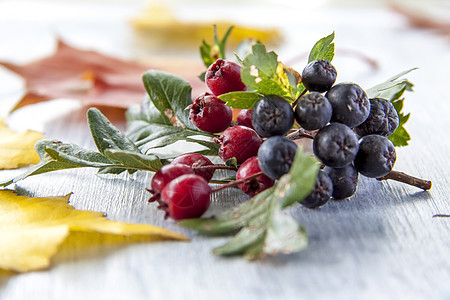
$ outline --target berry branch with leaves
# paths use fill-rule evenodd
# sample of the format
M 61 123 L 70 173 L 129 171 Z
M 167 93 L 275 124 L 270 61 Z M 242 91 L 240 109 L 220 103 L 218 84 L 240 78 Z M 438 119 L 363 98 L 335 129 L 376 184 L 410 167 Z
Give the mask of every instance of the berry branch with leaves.
M 127 132 L 120 132 L 98 109 L 92 108 L 88 111 L 88 124 L 98 151 L 89 150 L 73 144 L 50 140 L 42 140 L 36 143 L 36 150 L 41 159 L 40 163 L 18 176 L 0 184 L 5 187 L 31 176 L 64 169 L 87 167 L 97 168 L 100 174 L 117 174 L 144 171 L 155 172 L 148 190 L 152 195 L 149 202 L 157 202 L 159 208 L 165 211 L 165 216 L 177 220 L 178 224 L 208 235 L 220 235 L 236 233 L 226 244 L 212 251 L 221 255 L 241 255 L 251 260 L 274 254 L 298 252 L 307 247 L 307 233 L 293 217 L 283 214 L 283 208 L 299 203 L 309 209 L 320 207 L 331 200 L 347 199 L 356 193 L 359 175 L 382 180 L 395 180 L 426 190 L 431 189 L 431 182 L 393 170 L 397 157 L 395 147 L 406 146 L 411 138 L 404 127 L 410 116 L 402 111 L 405 91 L 411 91 L 413 84 L 402 77 L 414 69 L 408 70 L 370 89 L 364 89 L 356 83 L 336 83 L 337 71 L 331 63 L 334 56 L 334 33 L 322 38 L 312 47 L 305 69 L 300 73 L 280 62 L 275 51 L 268 52 L 262 43 L 254 43 L 251 51 L 242 59 L 236 54 L 237 63 L 225 58 L 225 46 L 232 27 L 221 40 L 215 30 L 213 46 L 204 41 L 199 51 L 207 69 L 201 77 L 209 91 L 192 99 L 191 86 L 183 79 L 161 71 L 151 70 L 144 73 L 143 81 L 147 94 L 141 105 L 130 107 L 127 113 Z M 211 193 L 237 186 L 251 198 L 210 218 L 200 218 L 209 209 Z M 198 143 L 202 150 L 177 156 L 170 154 L 156 154 L 156 150 L 180 141 Z M 308 154 L 295 142 L 300 139 L 312 140 L 313 154 Z M 235 174 L 225 178 L 213 178 L 217 168 Z M 224 163 L 213 164 L 207 156 L 219 156 Z M 232 108 L 241 109 L 234 124 Z

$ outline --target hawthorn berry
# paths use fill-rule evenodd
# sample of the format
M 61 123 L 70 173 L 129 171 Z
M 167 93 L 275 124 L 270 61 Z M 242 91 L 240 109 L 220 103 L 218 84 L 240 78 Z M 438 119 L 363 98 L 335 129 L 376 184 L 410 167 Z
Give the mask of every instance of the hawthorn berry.
M 274 180 L 270 178 L 263 174 L 262 175 L 240 184 L 238 186 L 242 191 L 250 196 L 253 196 L 266 189 L 274 185 Z M 258 161 L 258 156 L 253 157 L 249 158 L 241 165 L 237 171 L 236 176 L 236 180 L 241 180 L 246 178 L 257 173 L 261 172 Z
M 198 218 L 207 210 L 210 204 L 210 198 L 211 188 L 203 177 L 193 174 L 187 174 L 176 178 L 167 184 L 161 192 L 161 202 L 159 208 L 166 211 L 166 217 L 170 217 L 176 220 L 179 220 L 191 218 Z
M 220 147 L 218 153 L 222 160 L 226 161 L 234 157 L 236 158 L 237 164 L 241 164 L 247 159 L 253 156 L 257 155 L 260 146 L 262 142 L 261 138 L 258 135 L 253 129 L 243 126 L 239 125 L 227 128 L 220 136 L 217 141 L 220 143 Z
M 197 153 L 187 153 L 176 157 L 171 163 L 172 164 L 184 164 L 194 168 L 193 171 L 196 175 L 203 177 L 208 183 L 212 178 L 215 170 L 213 169 L 196 170 L 195 167 L 210 166 L 214 165 L 207 157 L 201 154 Z
M 252 110 L 250 109 L 242 109 L 239 113 L 237 117 L 237 124 L 240 125 L 248 127 L 254 129 L 253 127 L 252 120 Z
M 158 201 L 160 194 L 163 189 L 169 182 L 178 177 L 182 175 L 189 174 L 194 174 L 194 172 L 190 166 L 183 164 L 170 164 L 164 166 L 156 172 L 152 178 L 151 183 L 151 189 L 147 191 L 153 194 L 153 195 L 148 202 Z
M 233 62 L 226 60 L 222 59 L 218 59 L 208 68 L 205 74 L 205 82 L 208 87 L 214 95 L 218 96 L 229 92 L 236 91 L 245 91 L 247 88 L 241 79 L 241 67 L 237 64 Z
M 206 132 L 212 133 L 216 133 L 221 132 L 227 128 L 230 124 L 232 120 L 232 109 L 217 97 L 206 92 L 196 98 L 192 104 L 188 106 L 190 110 L 189 118 L 195 126 L 202 130 Z

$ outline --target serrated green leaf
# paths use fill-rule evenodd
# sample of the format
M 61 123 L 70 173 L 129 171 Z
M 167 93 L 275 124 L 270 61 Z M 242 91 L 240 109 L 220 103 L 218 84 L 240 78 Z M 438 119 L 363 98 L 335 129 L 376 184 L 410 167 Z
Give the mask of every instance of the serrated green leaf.
M 128 109 L 126 113 L 126 118 L 128 123 L 140 120 L 145 121 L 151 123 L 167 125 L 172 125 L 169 119 L 158 110 L 150 99 L 148 95 L 145 95 L 143 100 L 141 104 L 131 105 Z
M 263 76 L 263 74 L 268 78 L 276 76 L 276 74 L 278 63 L 278 56 L 275 52 L 271 51 L 272 52 L 267 52 L 265 47 L 262 43 L 257 43 L 252 46 L 252 53 L 247 56 L 244 60 L 244 67 L 252 77 L 256 77 L 253 75 L 254 70 L 252 66 L 256 67 L 259 72 L 259 76 Z M 254 82 L 254 78 L 249 81 L 250 83 Z
M 274 79 L 268 78 L 263 78 L 255 84 L 256 89 L 259 93 L 267 95 L 276 95 L 284 97 L 286 97 L 286 100 L 289 100 L 291 93 L 286 89 L 278 82 Z M 291 102 L 294 100 L 290 101 Z
M 139 152 L 139 150 L 136 145 L 108 120 L 98 109 L 94 108 L 90 108 L 87 113 L 88 120 L 88 124 L 93 138 L 99 152 L 103 153 L 105 149 L 118 149 Z
M 226 105 L 233 108 L 246 109 L 252 109 L 256 102 L 261 99 L 264 95 L 260 93 L 248 91 L 244 92 L 232 92 L 220 95 L 219 97 L 222 101 L 226 102 Z
M 266 232 L 264 227 L 260 225 L 261 226 L 249 226 L 242 229 L 232 238 L 228 242 L 222 246 L 213 249 L 214 254 L 227 256 L 230 255 L 245 254 L 247 249 L 252 249 L 255 244 L 260 244 L 263 242 Z M 266 219 L 261 214 L 258 219 Z
M 394 76 L 386 81 L 371 88 L 365 90 L 367 95 L 370 99 L 375 98 L 382 98 L 390 100 L 395 100 L 394 95 L 397 99 L 401 97 L 403 93 L 397 94 L 401 91 L 412 90 L 413 84 L 406 79 L 399 79 L 403 76 L 417 69 L 418 68 L 413 68 L 402 72 Z
M 70 148 L 77 145 L 65 144 L 66 147 L 50 148 L 46 148 L 46 151 L 50 156 L 53 160 L 71 165 L 74 167 L 93 167 L 97 168 L 106 167 L 115 164 L 99 153 L 95 152 L 83 151 L 84 150 L 79 151 Z
M 37 175 L 60 170 L 84 167 L 103 167 L 115 164 L 106 157 L 99 153 L 84 149 L 74 144 L 65 144 L 58 141 L 48 140 L 41 140 L 36 143 L 35 147 L 41 158 L 41 161 L 36 165 L 25 171 L 24 173 L 4 182 L 0 183 L 0 186 L 6 186 L 31 176 Z
M 145 113 L 135 110 L 127 116 L 128 120 L 127 125 L 127 130 L 126 134 L 138 147 L 142 153 L 151 154 L 154 149 L 164 147 L 172 144 L 178 141 L 194 142 L 207 148 L 196 152 L 207 155 L 217 155 L 219 146 L 213 141 L 214 135 L 198 130 L 193 130 L 169 124 L 158 124 L 153 122 L 149 119 L 135 117 L 136 115 L 141 116 L 146 115 Z M 194 138 L 196 136 L 204 136 L 210 138 L 210 141 L 198 140 Z M 141 106 L 141 109 L 146 109 L 146 107 Z
M 30 168 L 23 173 L 13 178 L 0 183 L 0 187 L 5 187 L 9 185 L 17 182 L 26 178 L 30 176 L 42 174 L 59 170 L 74 168 L 73 164 L 65 163 L 54 161 L 41 161 L 41 162 Z
M 399 126 L 388 138 L 393 142 L 394 146 L 407 146 L 409 141 L 411 138 L 404 126 L 407 121 L 408 121 L 410 114 L 405 115 L 403 111 L 404 98 L 400 99 L 403 95 L 405 91 L 412 91 L 413 85 L 410 81 L 401 77 L 418 68 L 412 68 L 396 75 L 384 82 L 366 90 L 366 92 L 369 98 L 383 98 L 391 101 L 397 111 L 399 118 Z
M 281 209 L 296 202 L 300 201 L 310 193 L 314 186 L 319 168 L 319 163 L 311 156 L 304 156 L 301 148 L 299 149 L 289 173 L 281 177 L 274 187 L 266 190 L 247 201 L 212 218 L 184 220 L 179 222 L 180 225 L 193 229 L 205 234 L 224 234 L 242 228 L 239 232 L 223 246 L 214 249 L 214 254 L 225 255 L 232 255 L 241 254 L 248 259 L 256 259 L 264 256 L 279 253 L 290 253 L 300 251 L 307 246 L 307 237 L 303 228 L 292 218 L 281 213 Z
M 334 31 L 333 33 L 321 39 L 315 44 L 310 52 L 309 58 L 308 59 L 308 63 L 309 63 L 315 60 L 326 60 L 331 62 L 334 57 L 334 54 L 335 46 L 333 42 L 335 36 Z
M 182 123 L 184 127 L 195 130 L 197 129 L 193 123 L 189 120 L 189 111 L 185 108 L 192 103 L 191 94 L 191 87 L 189 83 L 177 76 L 162 71 L 150 70 L 144 73 L 143 78 L 144 85 L 151 100 L 156 108 L 160 111 L 161 115 L 165 116 L 174 124 L 178 121 Z M 171 119 L 176 118 L 176 121 Z
M 282 196 L 282 207 L 287 207 L 305 198 L 312 190 L 315 184 L 320 165 L 317 159 L 312 155 L 306 156 L 300 146 L 297 151 L 294 162 L 290 171 L 289 176 L 281 177 L 277 186 L 277 190 L 274 192 Z
M 146 170 L 150 171 L 155 172 L 160 169 L 163 165 L 161 161 L 157 156 L 153 155 L 146 155 L 134 152 L 127 151 L 114 149 L 105 150 L 105 156 L 111 160 L 116 161 L 123 165 L 127 166 L 129 168 L 135 168 L 141 170 Z
M 273 192 L 273 187 L 260 193 L 249 200 L 219 214 L 211 218 L 186 219 L 178 222 L 179 225 L 193 229 L 203 234 L 212 235 L 219 235 L 231 232 L 244 226 L 253 218 L 266 210 L 268 203 L 266 200 Z
M 271 217 L 271 224 L 268 228 L 264 245 L 263 243 L 264 248 L 260 253 L 267 253 L 273 255 L 280 253 L 288 254 L 301 251 L 307 248 L 308 242 L 307 234 L 303 227 L 299 225 L 297 221 L 291 217 L 281 213 L 281 210 L 276 210 Z
M 399 114 L 399 125 L 393 133 L 388 137 L 396 147 L 407 146 L 410 139 L 411 139 L 409 134 L 404 127 L 404 125 L 408 120 L 410 116 L 410 114 L 405 115 L 401 114 L 400 116 Z

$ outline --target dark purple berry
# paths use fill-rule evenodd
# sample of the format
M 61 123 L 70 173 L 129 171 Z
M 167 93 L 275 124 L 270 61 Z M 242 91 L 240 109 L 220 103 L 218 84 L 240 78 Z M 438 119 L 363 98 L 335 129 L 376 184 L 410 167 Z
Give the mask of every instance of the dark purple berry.
M 235 157 L 237 161 L 237 164 L 241 164 L 247 159 L 253 156 L 257 155 L 260 146 L 262 142 L 261 138 L 258 135 L 254 130 L 247 127 L 238 125 L 236 126 L 230 127 L 223 132 L 220 136 L 218 140 L 220 147 L 218 152 L 220 157 L 225 161 Z
M 325 92 L 329 90 L 336 81 L 337 73 L 334 67 L 329 61 L 325 60 L 316 60 L 309 63 L 305 68 L 302 73 L 302 81 L 305 87 L 308 91 Z
M 314 130 L 319 129 L 323 127 L 330 121 L 332 114 L 332 107 L 328 99 L 321 94 L 317 92 L 312 92 L 301 97 L 298 103 L 295 108 L 294 116 L 300 126 L 307 130 Z
M 242 109 L 239 113 L 237 117 L 237 124 L 240 125 L 248 127 L 253 129 L 252 120 L 252 110 L 250 109 Z
M 387 137 L 373 134 L 365 136 L 360 140 L 359 149 L 354 162 L 355 167 L 362 175 L 373 178 L 382 177 L 390 173 L 396 161 L 396 152 L 393 144 Z
M 294 122 L 294 115 L 291 104 L 282 97 L 275 95 L 267 95 L 260 99 L 254 106 L 252 112 L 252 121 L 253 127 L 258 134 L 263 137 L 269 137 L 277 135 L 283 135 L 289 131 L 292 127 Z
M 313 141 L 313 150 L 316 157 L 322 161 L 322 163 L 328 166 L 336 168 L 341 168 L 351 163 L 354 159 L 358 151 L 358 138 L 356 134 L 352 129 L 345 125 L 340 123 L 331 123 L 318 131 Z
M 326 204 L 329 200 L 332 194 L 333 190 L 333 186 L 332 182 L 330 178 L 323 170 L 319 170 L 316 181 L 313 191 L 300 202 L 304 206 L 308 208 L 316 208 Z
M 211 189 L 206 180 L 198 175 L 191 174 L 189 175 L 183 175 L 174 179 L 168 184 L 164 188 L 161 193 L 161 203 L 160 208 L 166 211 L 166 216 L 170 217 L 176 220 L 179 220 L 191 218 L 198 218 L 207 210 L 210 204 L 210 197 Z
M 266 189 L 274 185 L 274 180 L 270 178 L 263 174 L 262 175 L 240 184 L 238 186 L 242 191 L 250 196 L 253 196 Z M 258 158 L 255 156 L 246 160 L 239 168 L 236 174 L 236 180 L 241 180 L 246 178 L 257 173 L 261 172 L 258 161 Z
M 370 112 L 370 102 L 364 90 L 356 84 L 352 83 L 342 83 L 333 86 L 326 94 L 326 98 L 330 101 L 333 111 L 331 122 L 337 122 L 342 123 L 350 127 L 358 126 L 366 120 Z
M 190 113 L 189 118 L 195 126 L 204 131 L 212 133 L 216 133 L 221 132 L 227 128 L 230 124 L 232 120 L 232 109 L 217 97 L 208 93 L 204 93 L 197 97 L 194 101 L 188 108 L 190 109 Z
M 399 124 L 399 119 L 398 114 L 395 108 L 392 103 L 388 100 L 379 98 L 370 99 L 371 106 L 370 107 L 370 112 L 368 117 L 363 123 L 358 126 L 354 128 L 355 132 L 361 137 L 372 134 L 378 134 L 384 136 L 388 136 L 393 133 Z
M 215 170 L 212 169 L 196 170 L 195 167 L 210 166 L 214 165 L 208 158 L 201 154 L 197 153 L 186 153 L 175 158 L 171 163 L 172 164 L 184 164 L 194 168 L 193 171 L 196 175 L 203 177 L 208 183 L 212 178 Z
M 351 196 L 355 193 L 357 187 L 358 179 L 358 172 L 352 163 L 342 168 L 337 168 L 325 167 L 324 170 L 330 178 L 333 184 L 333 192 L 332 197 L 336 200 L 340 200 L 345 199 Z
M 296 153 L 297 149 L 297 145 L 292 141 L 282 136 L 273 136 L 264 141 L 259 149 L 258 154 L 259 165 L 262 171 L 269 177 L 273 179 L 278 179 L 285 174 L 288 173 L 294 160 Z
M 207 70 L 205 76 L 205 80 L 206 84 L 213 94 L 217 96 L 230 92 L 235 91 L 244 91 L 248 88 L 244 84 L 241 79 L 241 67 L 237 64 L 233 62 L 221 59 L 217 59 Z

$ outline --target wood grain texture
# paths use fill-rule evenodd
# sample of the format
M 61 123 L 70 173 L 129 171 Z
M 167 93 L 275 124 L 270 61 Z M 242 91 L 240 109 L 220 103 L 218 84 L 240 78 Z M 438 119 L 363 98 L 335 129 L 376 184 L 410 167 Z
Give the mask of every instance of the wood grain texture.
M 296 205 L 286 211 L 304 225 L 309 235 L 309 247 L 301 253 L 268 258 L 258 262 L 248 262 L 240 258 L 225 258 L 212 255 L 211 249 L 225 242 L 227 238 L 206 238 L 163 218 L 163 213 L 147 202 L 149 196 L 145 189 L 149 184 L 151 174 L 141 173 L 120 176 L 98 175 L 91 169 L 70 170 L 36 176 L 17 183 L 15 189 L 18 193 L 34 196 L 63 195 L 72 192 L 71 203 L 78 209 L 104 211 L 111 220 L 157 225 L 190 236 L 191 242 L 172 242 L 106 246 L 96 243 L 89 249 L 79 249 L 69 241 L 53 260 L 51 269 L 22 275 L 0 272 L 0 299 L 252 299 L 450 299 L 450 218 L 432 218 L 436 214 L 450 214 L 450 157 L 449 122 L 450 102 L 445 89 L 448 85 L 449 47 L 447 41 L 426 32 L 413 30 L 398 24 L 395 17 L 384 11 L 328 12 L 331 21 L 324 21 L 307 33 L 316 39 L 333 29 L 337 32 L 337 48 L 341 45 L 368 53 L 381 63 L 380 71 L 366 70 L 363 62 L 347 71 L 343 66 L 347 63 L 352 66 L 352 58 L 336 57 L 335 65 L 340 73 L 339 81 L 350 80 L 376 84 L 405 69 L 416 66 L 421 68 L 410 76 L 416 91 L 407 95 L 406 110 L 412 113 L 411 120 L 406 126 L 412 137 L 410 146 L 398 149 L 395 169 L 434 181 L 432 189 L 426 192 L 394 182 L 383 182 L 361 177 L 356 195 L 347 200 L 331 202 L 319 209 L 312 210 Z M 94 147 L 84 121 L 79 115 L 71 114 L 48 123 L 45 128 L 45 136 Z M 209 215 L 248 199 L 237 189 L 227 189 L 214 196 Z M 284 52 L 294 54 L 299 43 L 295 38 L 299 32 L 287 31 L 291 39 Z M 379 16 L 385 26 L 365 23 L 367 19 Z M 0 171 L 0 179 L 5 179 L 22 171 Z M 355 22 L 360 22 L 368 27 L 355 26 Z

